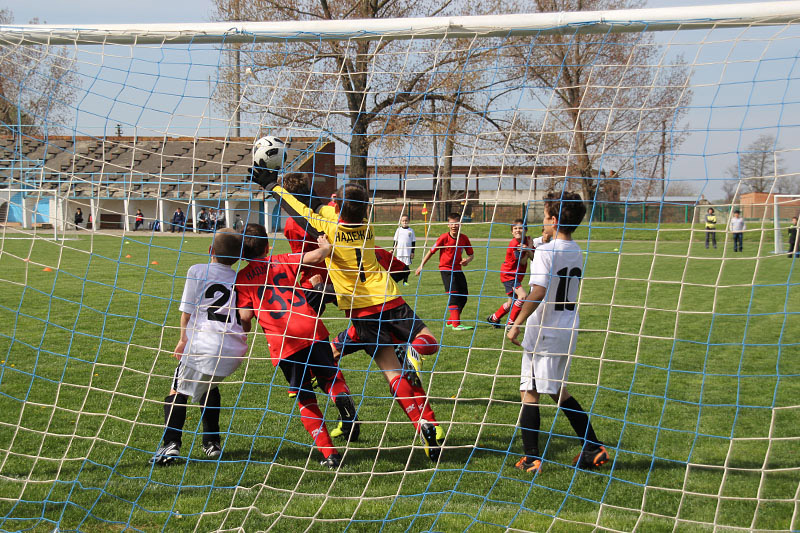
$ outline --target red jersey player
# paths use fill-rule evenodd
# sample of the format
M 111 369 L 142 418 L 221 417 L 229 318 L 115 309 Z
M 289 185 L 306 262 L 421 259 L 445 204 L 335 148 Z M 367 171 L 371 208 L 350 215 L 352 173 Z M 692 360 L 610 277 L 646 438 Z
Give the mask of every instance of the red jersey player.
M 466 305 L 468 293 L 468 285 L 462 269 L 474 259 L 474 253 L 469 238 L 460 231 L 460 215 L 452 212 L 448 217 L 448 225 L 449 231 L 439 237 L 434 245 L 425 255 L 415 273 L 419 277 L 425 264 L 438 250 L 440 254 L 439 267 L 445 290 L 449 295 L 448 306 L 449 315 L 446 325 L 455 330 L 470 330 L 474 327 L 461 324 L 461 313 Z M 462 253 L 466 253 L 466 258 L 462 259 Z
M 243 255 L 250 263 L 237 274 L 236 287 L 240 317 L 245 323 L 257 319 L 267 337 L 272 363 L 281 368 L 298 402 L 302 423 L 325 458 L 320 463 L 330 468 L 338 468 L 342 458 L 333 444 L 311 385 L 312 374 L 316 378 L 320 388 L 332 398 L 339 411 L 346 428 L 344 434 L 352 440 L 357 440 L 359 429 L 354 406 L 343 376 L 334 362 L 325 326 L 308 303 L 303 290 L 294 284 L 302 263 L 318 264 L 330 251 L 330 244 L 322 238 L 318 250 L 301 255 L 297 254 L 270 255 L 266 229 L 260 224 L 248 224 L 244 233 Z
M 507 248 L 504 261 L 501 267 L 500 278 L 509 299 L 491 315 L 487 318 L 488 322 L 496 328 L 501 328 L 500 321 L 511 309 L 508 324 L 513 324 L 521 308 L 527 292 L 522 285 L 523 279 L 528 269 L 529 262 L 533 257 L 534 244 L 532 239 L 525 235 L 525 228 L 523 219 L 517 219 L 513 221 L 512 231 L 512 238 Z

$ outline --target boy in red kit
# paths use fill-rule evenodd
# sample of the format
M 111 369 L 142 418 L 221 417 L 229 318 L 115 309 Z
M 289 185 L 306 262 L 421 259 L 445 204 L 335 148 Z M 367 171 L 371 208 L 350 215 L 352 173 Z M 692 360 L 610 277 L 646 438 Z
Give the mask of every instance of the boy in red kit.
M 439 268 L 445 290 L 449 294 L 448 307 L 449 315 L 446 325 L 455 330 L 470 330 L 474 327 L 461 324 L 461 313 L 466 305 L 468 293 L 468 285 L 462 269 L 474 259 L 474 253 L 469 238 L 460 231 L 460 215 L 452 212 L 448 217 L 448 225 L 449 231 L 439 237 L 434 245 L 425 255 L 415 273 L 418 277 L 421 273 L 423 267 L 436 251 L 440 252 Z M 466 253 L 466 257 L 462 260 L 462 253 Z
M 334 243 L 326 262 L 330 279 L 336 290 L 338 305 L 349 317 L 357 336 L 382 372 L 390 387 L 390 391 L 422 439 L 426 454 L 434 463 L 438 460 L 440 448 L 436 438 L 436 420 L 423 388 L 412 385 L 399 369 L 393 347 L 399 343 L 408 343 L 416 352 L 429 356 L 438 350 L 438 344 L 431 332 L 402 298 L 396 285 L 384 268 L 379 265 L 375 252 L 374 233 L 367 220 L 371 206 L 369 194 L 363 186 L 349 183 L 339 191 L 335 207 L 325 205 L 317 198 L 292 195 L 275 181 L 275 176 L 255 165 L 251 179 L 279 198 L 284 209 L 299 222 L 305 219 L 317 233 L 325 235 Z
M 334 469 L 340 465 L 341 457 L 331 439 L 311 385 L 312 372 L 321 389 L 333 399 L 345 426 L 344 434 L 352 440 L 357 440 L 359 429 L 355 409 L 343 376 L 334 362 L 325 326 L 307 302 L 303 290 L 294 284 L 301 264 L 315 264 L 324 258 L 330 250 L 330 243 L 320 238 L 319 249 L 301 255 L 293 254 L 270 255 L 266 229 L 260 224 L 248 224 L 244 233 L 243 255 L 250 263 L 238 273 L 236 280 L 239 313 L 244 323 L 256 318 L 267 336 L 272 363 L 281 368 L 289 384 L 290 392 L 295 392 L 302 423 L 323 455 L 322 465 Z
M 533 257 L 534 244 L 532 239 L 525 235 L 525 228 L 523 219 L 515 219 L 512 228 L 512 239 L 509 244 L 506 252 L 505 259 L 501 267 L 500 279 L 509 298 L 503 305 L 487 318 L 487 322 L 496 328 L 501 328 L 500 320 L 510 311 L 508 324 L 513 324 L 522 306 L 523 301 L 527 295 L 527 291 L 522 286 L 523 279 L 528 269 L 528 263 Z

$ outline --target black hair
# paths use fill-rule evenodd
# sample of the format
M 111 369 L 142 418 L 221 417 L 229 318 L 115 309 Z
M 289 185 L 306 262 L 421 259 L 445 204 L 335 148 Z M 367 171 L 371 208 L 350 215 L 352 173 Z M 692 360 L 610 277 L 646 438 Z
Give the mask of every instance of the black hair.
M 551 216 L 555 216 L 558 222 L 558 231 L 568 234 L 572 234 L 577 228 L 585 216 L 586 212 L 586 207 L 580 195 L 576 193 L 567 191 L 560 192 L 562 193 L 552 192 L 548 193 L 545 197 L 544 209 L 546 214 Z
M 339 214 L 340 218 L 344 223 L 357 224 L 362 224 L 369 214 L 370 200 L 369 194 L 363 185 L 351 183 L 340 188 L 337 194 L 336 202 L 339 206 Z
M 238 261 L 242 247 L 242 235 L 229 228 L 222 228 L 217 231 L 214 237 L 213 244 L 214 255 L 219 263 L 230 266 Z
M 248 223 L 245 228 L 242 249 L 242 257 L 249 260 L 263 256 L 267 249 L 269 244 L 267 231 L 263 225 L 255 223 Z

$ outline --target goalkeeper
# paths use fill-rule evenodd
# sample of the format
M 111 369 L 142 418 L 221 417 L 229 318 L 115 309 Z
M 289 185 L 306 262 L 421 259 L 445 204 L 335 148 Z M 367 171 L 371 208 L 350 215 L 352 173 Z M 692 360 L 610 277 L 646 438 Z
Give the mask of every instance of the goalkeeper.
M 438 344 L 433 334 L 402 298 L 396 284 L 379 264 L 376 257 L 373 231 L 367 221 L 370 205 L 369 195 L 364 187 L 354 184 L 348 184 L 340 190 L 335 201 L 336 207 L 326 205 L 319 199 L 312 196 L 293 195 L 277 184 L 277 173 L 256 165 L 252 171 L 252 179 L 279 199 L 284 210 L 299 223 L 307 222 L 314 231 L 327 237 L 332 244 L 329 256 L 325 259 L 330 279 L 336 290 L 338 305 L 351 320 L 360 341 L 382 371 L 392 394 L 412 423 L 421 438 L 427 456 L 434 462 L 438 460 L 440 450 L 436 435 L 437 421 L 423 388 L 412 384 L 398 367 L 394 346 L 399 343 L 408 343 L 419 354 L 430 355 L 438 351 Z

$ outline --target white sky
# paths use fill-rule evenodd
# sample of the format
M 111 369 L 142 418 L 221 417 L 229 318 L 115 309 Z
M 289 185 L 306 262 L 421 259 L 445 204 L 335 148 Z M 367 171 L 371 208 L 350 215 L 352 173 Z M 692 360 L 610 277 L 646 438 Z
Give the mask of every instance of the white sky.
M 756 88 L 747 83 L 747 76 L 759 76 L 764 80 L 764 73 L 743 72 L 744 83 L 735 81 L 725 88 L 731 95 L 721 94 L 715 84 L 716 95 L 706 94 L 707 90 L 699 86 L 695 90 L 695 101 L 714 102 L 714 113 L 702 109 L 691 111 L 688 118 L 689 128 L 698 132 L 691 135 L 679 150 L 685 157 L 676 158 L 672 168 L 668 171 L 671 179 L 682 180 L 692 177 L 695 190 L 712 199 L 720 197 L 724 170 L 736 162 L 736 149 L 743 149 L 759 132 L 758 127 L 769 133 L 777 124 L 781 125 L 778 141 L 782 148 L 794 149 L 798 147 L 794 139 L 798 137 L 796 131 L 788 126 L 800 127 L 800 104 L 785 106 L 787 99 L 792 105 L 797 98 L 784 96 L 788 85 L 784 82 L 771 88 L 768 82 L 772 76 Z M 4 4 L 13 11 L 16 23 L 25 23 L 36 16 L 43 22 L 54 24 L 77 24 L 181 22 L 206 22 L 210 20 L 211 4 L 210 0 L 143 0 L 116 2 L 105 0 L 13 0 Z M 716 109 L 724 107 L 726 99 L 746 98 L 753 99 L 753 94 L 764 94 L 771 90 L 777 95 L 769 101 L 772 107 L 753 107 L 756 112 L 725 115 Z M 156 122 L 169 120 L 169 132 L 178 131 L 182 134 L 191 134 L 193 126 L 196 133 L 205 134 L 212 130 L 210 119 L 206 118 L 198 129 L 196 116 L 188 131 L 180 130 L 181 125 L 167 118 L 180 103 L 165 102 L 149 120 Z M 85 113 L 78 118 L 80 124 L 94 124 L 93 134 L 101 133 L 104 127 L 110 133 L 118 119 L 106 120 L 103 126 L 104 111 L 100 109 L 95 116 Z M 186 88 L 184 93 L 197 95 L 195 106 L 204 117 L 214 115 L 214 110 L 199 108 L 209 90 L 205 83 L 198 82 L 191 93 Z M 668 7 L 699 4 L 688 0 L 650 0 L 646 7 Z M 788 171 L 795 171 L 800 165 L 800 155 L 792 151 L 783 154 Z M 744 135 L 739 135 L 736 129 L 745 119 L 760 124 Z M 797 56 L 798 40 L 787 40 L 787 45 L 792 48 L 777 54 L 782 57 Z M 145 124 L 146 118 L 136 115 L 136 109 L 133 105 L 128 112 L 133 114 L 130 124 Z M 89 80 L 97 85 L 93 88 L 99 91 L 103 81 L 100 76 L 92 80 L 90 74 Z M 205 78 L 207 74 L 202 70 L 193 70 L 193 77 Z M 793 66 L 790 78 L 797 80 L 798 75 Z M 714 80 L 695 80 L 694 85 L 708 81 L 712 84 Z M 743 0 L 732 0 L 727 3 L 748 3 Z M 722 133 L 709 133 L 721 127 Z M 800 88 L 797 81 L 791 91 Z M 180 105 L 191 99 L 183 97 Z M 743 93 L 735 94 L 738 86 Z M 121 112 L 117 102 L 115 112 Z M 710 5 L 721 2 L 703 2 Z M 714 61 L 721 59 L 710 57 Z

